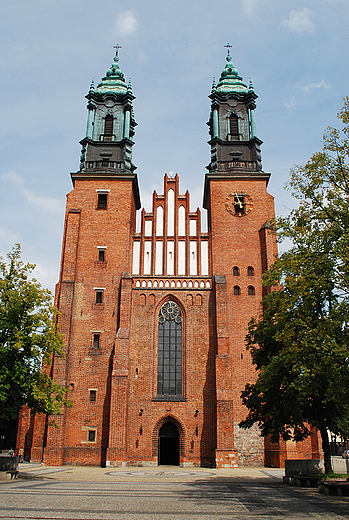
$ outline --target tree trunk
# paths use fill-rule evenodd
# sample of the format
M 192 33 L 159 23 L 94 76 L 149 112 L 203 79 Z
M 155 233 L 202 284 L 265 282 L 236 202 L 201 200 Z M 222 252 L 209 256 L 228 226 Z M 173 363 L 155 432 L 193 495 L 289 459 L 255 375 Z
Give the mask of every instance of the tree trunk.
M 325 474 L 329 474 L 333 473 L 331 461 L 330 446 L 327 429 L 322 423 L 319 427 L 320 432 L 322 441 L 322 445 L 324 456 Z

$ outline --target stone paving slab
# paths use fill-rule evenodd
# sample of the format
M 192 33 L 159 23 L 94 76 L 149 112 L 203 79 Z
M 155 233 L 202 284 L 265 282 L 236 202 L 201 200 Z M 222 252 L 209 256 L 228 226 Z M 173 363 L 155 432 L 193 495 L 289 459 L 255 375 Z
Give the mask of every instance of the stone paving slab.
M 258 479 L 253 479 L 247 482 L 236 482 L 226 477 L 226 482 L 219 482 L 210 479 L 192 482 L 104 482 L 37 480 L 26 480 L 11 482 L 0 486 L 0 519 L 5 520 L 172 520 L 297 520 L 303 519 L 332 520 L 349 520 L 349 498 L 326 497 L 305 488 L 295 489 L 283 485 L 270 478 L 262 482 Z
M 68 466 L 57 467 L 53 466 L 45 466 L 42 464 L 29 464 L 24 464 L 19 467 L 20 472 L 19 477 L 27 476 L 45 476 L 59 480 L 92 481 L 105 481 L 116 480 L 137 481 L 152 480 L 157 481 L 163 479 L 171 481 L 196 480 L 211 478 L 217 479 L 228 478 L 240 479 L 268 478 L 281 479 L 284 474 L 284 469 L 262 468 L 264 467 L 252 468 L 217 469 L 213 468 L 183 468 L 176 466 L 167 466 L 116 468 L 110 467 Z

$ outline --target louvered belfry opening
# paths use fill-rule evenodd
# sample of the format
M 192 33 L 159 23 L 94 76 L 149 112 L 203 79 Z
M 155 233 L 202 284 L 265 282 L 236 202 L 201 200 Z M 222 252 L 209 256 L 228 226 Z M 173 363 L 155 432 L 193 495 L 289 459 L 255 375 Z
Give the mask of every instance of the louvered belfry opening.
M 233 114 L 231 114 L 229 120 L 229 127 L 230 135 L 232 140 L 238 140 L 239 138 L 238 118 L 237 115 Z
M 104 138 L 105 141 L 110 141 L 112 140 L 113 130 L 113 116 L 111 115 L 107 115 L 105 118 Z

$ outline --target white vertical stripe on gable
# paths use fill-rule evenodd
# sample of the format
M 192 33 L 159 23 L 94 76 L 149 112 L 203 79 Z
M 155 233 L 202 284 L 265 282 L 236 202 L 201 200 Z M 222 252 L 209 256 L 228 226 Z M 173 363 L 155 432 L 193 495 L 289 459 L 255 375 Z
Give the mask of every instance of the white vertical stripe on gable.
M 197 234 L 197 223 L 196 219 L 192 219 L 188 222 L 190 222 L 190 236 L 196 236 Z
M 145 236 L 152 236 L 152 221 L 150 220 L 145 220 L 145 230 L 144 232 Z
M 133 256 L 132 273 L 136 275 L 141 274 L 139 273 L 140 265 L 140 243 L 139 241 L 135 241 L 133 244 Z
M 168 241 L 167 244 L 167 275 L 173 275 L 174 273 L 174 242 L 172 241 Z
M 201 275 L 204 276 L 208 275 L 208 241 L 202 241 L 201 244 Z
M 182 241 L 178 241 L 178 275 L 184 275 L 186 274 L 185 270 L 186 266 L 185 247 L 185 241 L 181 240 Z
M 155 275 L 162 275 L 163 273 L 163 242 L 161 241 L 156 241 L 155 263 Z
M 147 275 L 151 274 L 151 248 L 152 242 L 150 241 L 145 241 L 144 244 L 144 274 Z
M 184 206 L 181 205 L 179 208 L 178 215 L 178 235 L 181 236 L 185 236 L 185 210 Z
M 167 218 L 167 236 L 174 236 L 174 191 L 175 190 L 172 189 L 168 190 L 167 201 L 168 205 Z
M 158 206 L 157 208 L 156 215 L 156 236 L 163 236 L 163 208 L 162 206 Z
M 189 263 L 190 267 L 190 275 L 197 275 L 197 245 L 196 241 L 190 241 L 190 259 Z

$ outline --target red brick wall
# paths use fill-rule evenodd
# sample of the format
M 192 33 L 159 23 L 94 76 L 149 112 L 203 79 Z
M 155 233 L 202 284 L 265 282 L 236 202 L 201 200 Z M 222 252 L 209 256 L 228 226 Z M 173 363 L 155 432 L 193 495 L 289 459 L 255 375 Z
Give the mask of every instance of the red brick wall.
M 273 199 L 266 191 L 266 181 L 257 178 L 253 180 L 215 179 L 210 182 L 209 236 L 210 240 L 210 273 L 207 277 L 173 276 L 174 287 L 154 285 L 155 276 L 131 276 L 133 237 L 143 240 L 135 231 L 135 208 L 131 179 L 76 180 L 74 190 L 68 195 L 60 280 L 57 285 L 56 304 L 62 314 L 59 320 L 66 344 L 66 358 L 54 358 L 52 369 L 54 379 L 69 387 L 69 398 L 73 405 L 54 419 L 59 428 L 49 426 L 45 437 L 45 417 L 31 422 L 23 411 L 19 437 L 21 443 L 26 442 L 34 461 L 43 457 L 45 464 L 124 465 L 158 464 L 158 431 L 168 419 L 178 427 L 180 442 L 179 460 L 181 465 L 229 467 L 263 464 L 264 446 L 256 428 L 246 431 L 239 428 L 238 423 L 247 415 L 239 397 L 245 384 L 255 380 L 256 373 L 244 344 L 247 325 L 252 316 L 259 316 L 262 293 L 261 274 L 271 264 L 276 254 L 276 242 L 264 224 L 274 215 Z M 183 401 L 162 401 L 157 398 L 157 342 L 159 310 L 168 299 L 174 300 L 181 309 L 183 340 Z M 224 206 L 228 195 L 236 191 L 249 193 L 254 202 L 252 212 L 242 217 L 232 216 Z M 271 465 L 282 464 L 287 454 L 282 445 L 275 448 L 266 442 L 266 462 Z M 185 201 L 186 212 L 189 207 L 189 195 L 179 196 L 178 178 L 170 180 L 165 177 L 165 186 L 174 184 L 176 197 L 176 208 Z M 109 190 L 107 210 L 97 210 L 97 192 L 101 189 Z M 98 262 L 98 246 L 105 247 L 105 262 Z M 96 303 L 96 287 L 103 291 L 103 303 Z M 93 348 L 93 336 L 100 333 L 100 348 Z M 234 295 L 234 285 L 241 287 L 241 295 Z M 255 287 L 255 295 L 248 295 L 248 285 Z M 90 401 L 90 390 L 96 391 L 96 401 Z M 239 267 L 240 276 L 233 276 L 233 266 Z M 198 287 L 189 287 L 189 280 L 198 282 Z M 154 194 L 156 204 L 165 199 Z M 251 265 L 254 276 L 248 276 L 247 269 Z M 89 439 L 89 432 L 94 432 L 95 440 Z M 198 243 L 203 236 L 198 231 Z M 164 230 L 167 215 L 164 211 Z M 311 453 L 304 447 L 304 455 Z
M 222 177 L 210 180 L 209 201 L 209 230 L 211 238 L 211 253 L 212 271 L 214 275 L 224 275 L 226 283 L 226 295 L 223 308 L 217 310 L 217 323 L 224 319 L 224 338 L 227 360 L 231 358 L 231 396 L 233 412 L 232 427 L 235 431 L 234 446 L 239 450 L 239 464 L 263 464 L 262 444 L 257 431 L 253 429 L 247 432 L 240 430 L 237 425 L 248 413 L 242 404 L 240 396 L 247 382 L 253 382 L 256 377 L 255 369 L 252 365 L 250 355 L 246 350 L 245 339 L 248 323 L 251 318 L 259 315 L 260 303 L 263 293 L 261 278 L 263 272 L 273 261 L 277 253 L 275 237 L 265 232 L 264 224 L 275 215 L 273 199 L 266 191 L 266 181 L 262 179 L 235 179 Z M 253 199 L 253 208 L 247 215 L 236 216 L 227 211 L 226 205 L 227 197 L 234 192 L 247 194 Z M 219 374 L 218 363 L 222 362 L 217 359 L 217 381 L 224 381 L 225 364 Z M 248 286 L 254 286 L 255 295 L 248 295 Z M 234 295 L 234 286 L 240 287 L 241 295 Z M 234 276 L 233 267 L 239 267 L 239 276 Z M 253 276 L 248 276 L 248 266 L 253 267 Z M 222 335 L 218 326 L 217 335 Z

